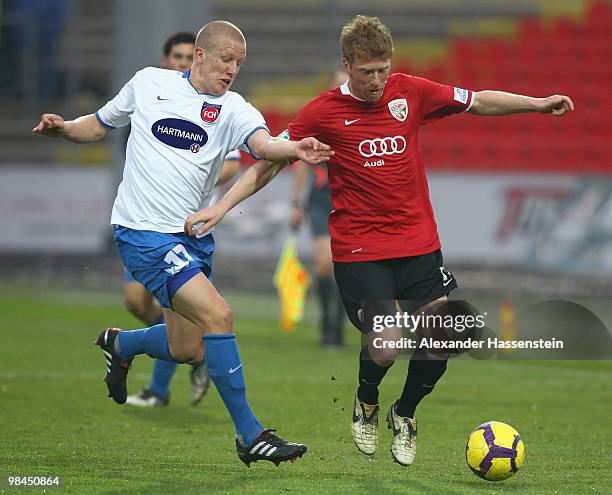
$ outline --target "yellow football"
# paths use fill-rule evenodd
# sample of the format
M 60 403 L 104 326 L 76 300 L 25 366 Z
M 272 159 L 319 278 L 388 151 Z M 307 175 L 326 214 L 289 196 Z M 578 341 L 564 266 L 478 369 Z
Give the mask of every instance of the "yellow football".
M 466 447 L 466 461 L 471 470 L 481 478 L 491 481 L 501 481 L 513 476 L 523 465 L 525 453 L 525 446 L 518 432 L 508 424 L 496 421 L 492 421 L 482 424 L 473 429 L 469 436 Z

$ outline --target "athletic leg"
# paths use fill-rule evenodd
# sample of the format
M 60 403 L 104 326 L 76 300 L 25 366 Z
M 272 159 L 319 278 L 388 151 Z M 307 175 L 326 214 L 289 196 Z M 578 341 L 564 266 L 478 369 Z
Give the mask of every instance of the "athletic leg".
M 372 319 L 376 312 L 395 312 L 395 283 L 393 272 L 385 262 L 358 262 L 354 263 L 336 263 L 334 267 L 335 275 L 349 320 L 362 332 L 362 347 L 359 358 L 358 388 L 355 396 L 351 429 L 353 440 L 360 451 L 368 455 L 374 454 L 378 444 L 378 387 L 396 356 L 385 351 L 375 353 L 372 344 L 378 333 L 373 332 Z M 389 338 L 394 329 L 387 329 L 380 336 Z
M 130 405 L 145 406 L 154 406 L 167 405 L 170 393 L 169 388 L 172 379 L 177 367 L 177 362 L 156 359 L 153 368 L 150 384 L 138 394 L 127 397 L 126 403 Z M 124 285 L 124 301 L 127 310 L 144 323 L 151 326 L 164 322 L 161 307 L 146 288 L 132 278 L 127 276 Z
M 389 409 L 387 416 L 388 427 L 394 432 L 390 451 L 395 461 L 407 467 L 413 463 L 416 455 L 416 447 L 417 425 L 415 417 L 416 408 L 424 397 L 429 394 L 446 370 L 447 356 L 434 356 L 421 349 L 417 349 L 411 357 L 407 376 L 401 396 Z M 432 311 L 438 312 L 447 300 L 447 294 L 457 286 L 453 276 L 444 269 L 441 251 L 425 255 L 396 260 L 398 278 L 400 289 L 402 310 L 416 314 L 427 314 Z M 417 335 L 423 335 L 424 329 L 417 329 Z
M 210 376 L 218 391 L 235 425 L 237 437 L 236 444 L 240 459 L 248 465 L 259 460 L 267 460 L 276 463 L 302 456 L 307 450 L 303 445 L 286 442 L 263 427 L 252 412 L 246 397 L 246 384 L 243 371 L 243 365 L 238 350 L 233 329 L 232 313 L 229 306 L 205 276 L 199 274 L 192 278 L 177 291 L 173 298 L 173 306 L 178 313 L 201 328 L 203 337 L 196 346 L 191 337 L 184 339 L 183 326 L 174 324 L 179 320 L 174 314 L 169 321 L 169 343 L 173 354 L 180 354 L 182 358 L 199 360 L 205 354 Z
M 335 282 L 332 277 L 332 267 L 330 241 L 329 236 L 316 236 L 313 241 L 316 282 L 318 296 L 321 315 L 320 323 L 321 339 L 321 345 L 326 346 L 335 345 L 336 339 L 333 322 L 334 295 L 338 292 L 333 290 L 333 286 Z
M 124 281 L 124 303 L 127 310 L 142 322 L 149 326 L 163 322 L 159 320 L 163 319 L 161 307 L 154 298 L 152 294 L 141 284 L 133 279 Z

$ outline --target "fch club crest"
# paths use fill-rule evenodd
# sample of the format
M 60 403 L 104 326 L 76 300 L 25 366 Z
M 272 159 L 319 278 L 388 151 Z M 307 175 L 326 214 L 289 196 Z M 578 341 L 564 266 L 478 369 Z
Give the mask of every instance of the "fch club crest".
M 403 122 L 406 120 L 408 113 L 408 107 L 406 99 L 402 98 L 403 99 L 396 99 L 388 102 L 388 107 L 390 112 L 392 116 L 398 120 L 398 121 Z
M 217 119 L 219 117 L 222 105 L 213 104 L 204 102 L 201 109 L 201 117 L 204 122 L 210 124 L 214 123 Z

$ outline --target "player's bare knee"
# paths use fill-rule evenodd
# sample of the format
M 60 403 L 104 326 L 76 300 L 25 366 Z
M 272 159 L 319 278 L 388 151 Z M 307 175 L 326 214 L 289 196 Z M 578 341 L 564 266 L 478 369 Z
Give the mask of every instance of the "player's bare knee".
M 133 315 L 138 318 L 142 320 L 146 314 L 147 310 L 147 306 L 145 302 L 138 298 L 126 297 L 124 301 L 125 308 Z
M 225 333 L 233 331 L 233 314 L 229 305 L 225 302 L 218 305 L 206 315 L 206 326 L 210 331 L 212 333 Z
M 186 364 L 195 363 L 201 361 L 200 354 L 199 346 L 195 345 L 178 345 L 172 346 L 169 342 L 169 347 L 170 353 L 174 360 L 180 363 L 188 363 Z
M 370 354 L 375 362 L 380 366 L 387 367 L 393 364 L 395 360 L 399 357 L 400 351 L 401 350 L 390 347 L 383 347 L 379 348 L 370 348 Z
M 230 306 L 226 303 L 221 315 L 220 316 L 221 319 L 223 324 L 223 328 L 225 328 L 229 330 L 233 329 L 233 313 Z

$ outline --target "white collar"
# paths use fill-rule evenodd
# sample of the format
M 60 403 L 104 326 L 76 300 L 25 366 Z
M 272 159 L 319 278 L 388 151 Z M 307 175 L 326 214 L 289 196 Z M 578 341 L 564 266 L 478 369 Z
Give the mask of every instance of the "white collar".
M 348 79 L 347 82 L 346 82 L 340 86 L 341 93 L 344 95 L 350 95 L 357 100 L 362 101 L 366 101 L 353 95 L 351 92 L 348 83 Z

